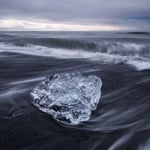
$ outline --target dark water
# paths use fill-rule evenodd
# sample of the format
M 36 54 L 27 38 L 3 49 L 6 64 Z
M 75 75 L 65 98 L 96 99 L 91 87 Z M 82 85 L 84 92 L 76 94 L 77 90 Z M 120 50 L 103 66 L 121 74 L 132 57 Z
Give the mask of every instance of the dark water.
M 75 150 L 150 150 L 150 34 L 107 33 L 85 32 L 0 32 L 0 150 Z M 100 77 L 103 82 L 101 102 L 93 113 L 90 120 L 75 126 L 68 126 L 57 122 L 49 115 L 40 111 L 31 104 L 31 97 L 30 93 L 32 88 L 46 76 L 58 72 L 72 71 L 77 70 L 85 75 L 94 74 Z

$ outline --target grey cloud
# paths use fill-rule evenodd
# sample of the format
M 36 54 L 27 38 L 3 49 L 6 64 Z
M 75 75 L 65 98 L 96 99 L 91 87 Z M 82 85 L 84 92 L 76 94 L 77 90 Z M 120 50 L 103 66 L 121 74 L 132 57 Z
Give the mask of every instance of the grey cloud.
M 64 22 L 92 24 L 96 24 L 100 23 L 105 24 L 109 23 L 112 24 L 126 24 L 133 25 L 137 23 L 144 24 L 150 24 L 150 1 L 148 0 L 0 0 L 0 18 L 11 18 L 11 17 L 15 18 L 19 18 L 40 19 L 50 20 L 58 22 Z

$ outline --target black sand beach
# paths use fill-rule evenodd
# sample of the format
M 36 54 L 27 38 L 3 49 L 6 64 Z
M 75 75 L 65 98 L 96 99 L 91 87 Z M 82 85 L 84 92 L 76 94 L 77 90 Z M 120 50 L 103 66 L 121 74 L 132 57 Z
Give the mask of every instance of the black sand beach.
M 142 34 L 135 36 L 134 34 L 118 33 L 84 32 L 0 32 L 0 149 L 3 150 L 52 150 L 93 150 L 141 150 L 145 148 L 150 149 L 150 116 L 149 112 L 150 108 L 150 69 L 150 38 L 149 34 Z M 46 76 L 51 75 L 55 73 L 72 71 L 77 70 L 86 76 L 87 75 L 93 74 L 101 78 L 103 82 L 101 100 L 97 108 L 93 113 L 89 121 L 83 122 L 78 125 L 73 126 L 65 125 L 57 121 L 51 116 L 37 109 L 31 102 L 32 98 L 30 94 L 32 88 Z

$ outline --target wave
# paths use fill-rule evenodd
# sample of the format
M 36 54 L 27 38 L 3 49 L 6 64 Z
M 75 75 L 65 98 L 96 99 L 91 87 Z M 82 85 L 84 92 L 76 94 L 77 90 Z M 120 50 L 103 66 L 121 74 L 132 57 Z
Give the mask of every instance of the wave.
M 7 44 L 12 44 L 16 46 L 26 46 L 31 44 L 36 45 L 44 46 L 53 48 L 57 48 L 74 49 L 85 49 L 90 50 L 97 49 L 97 43 L 93 41 L 80 40 L 76 39 L 68 38 L 37 38 L 29 37 L 31 38 L 19 37 L 11 35 L 4 34 L 0 34 L 0 42 L 5 42 Z
M 150 46 L 148 45 L 143 45 L 131 43 L 114 43 L 112 44 L 107 42 L 107 49 L 103 46 L 106 46 L 106 43 L 102 45 L 99 45 L 99 50 L 95 51 L 80 49 L 71 49 L 71 50 L 60 48 L 51 48 L 44 46 L 34 45 L 18 46 L 8 43 L 10 44 L 2 43 L 1 41 L 0 46 L 0 52 L 4 52 L 17 53 L 23 54 L 36 56 L 51 57 L 65 59 L 81 59 L 99 62 L 102 63 L 124 64 L 130 65 L 134 67 L 138 70 L 141 70 L 150 69 Z

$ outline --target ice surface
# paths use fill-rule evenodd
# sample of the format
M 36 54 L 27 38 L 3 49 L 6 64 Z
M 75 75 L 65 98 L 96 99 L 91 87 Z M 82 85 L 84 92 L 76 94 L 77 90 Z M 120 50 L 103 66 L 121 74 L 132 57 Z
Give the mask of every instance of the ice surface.
M 101 89 L 102 83 L 101 79 L 93 75 L 87 76 L 83 76 L 80 72 L 74 71 L 76 72 L 63 73 L 59 73 L 52 75 L 54 76 L 47 77 L 40 83 L 31 91 L 31 94 L 33 98 L 32 103 L 36 106 L 42 111 L 47 113 L 51 115 L 57 120 L 66 123 L 75 124 L 79 124 L 80 122 L 89 120 L 91 113 L 91 111 L 96 109 L 97 105 L 99 102 L 101 95 Z

